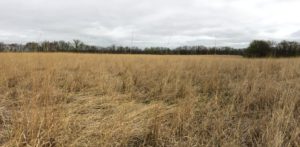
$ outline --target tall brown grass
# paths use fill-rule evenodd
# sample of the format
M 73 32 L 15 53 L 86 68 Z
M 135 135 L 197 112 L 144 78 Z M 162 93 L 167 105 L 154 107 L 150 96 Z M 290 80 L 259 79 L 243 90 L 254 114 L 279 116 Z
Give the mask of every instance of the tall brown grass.
M 0 57 L 0 146 L 28 146 L 43 147 L 76 146 L 179 146 L 264 146 L 277 147 L 286 146 L 293 147 L 300 146 L 300 58 L 280 59 L 248 59 L 232 56 L 157 56 L 135 55 L 98 55 L 94 54 L 32 53 L 2 53 Z

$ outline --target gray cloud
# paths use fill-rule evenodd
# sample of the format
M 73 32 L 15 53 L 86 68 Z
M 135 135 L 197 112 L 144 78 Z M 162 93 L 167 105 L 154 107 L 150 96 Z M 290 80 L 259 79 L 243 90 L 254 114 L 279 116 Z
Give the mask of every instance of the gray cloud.
M 216 0 L 212 1 L 198 0 L 150 0 L 111 0 L 109 1 L 89 0 L 0 0 L 0 41 L 9 42 L 41 41 L 44 40 L 65 40 L 80 39 L 88 43 L 98 45 L 109 45 L 113 44 L 124 45 L 149 46 L 172 46 L 192 44 L 212 45 L 217 41 L 217 45 L 227 45 L 237 47 L 244 47 L 253 39 L 270 39 L 274 40 L 287 39 L 295 39 L 300 38 L 299 32 L 300 20 L 298 19 L 300 15 L 299 11 L 300 1 L 294 0 L 227 0 Z
M 291 37 L 300 39 L 300 30 L 298 31 L 297 31 L 291 34 Z

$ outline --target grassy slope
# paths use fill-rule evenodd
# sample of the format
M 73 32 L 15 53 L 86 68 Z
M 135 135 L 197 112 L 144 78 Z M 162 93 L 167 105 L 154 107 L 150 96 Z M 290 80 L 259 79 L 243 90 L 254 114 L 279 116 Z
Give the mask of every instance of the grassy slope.
M 50 53 L 46 54 L 30 53 L 20 54 L 5 53 L 0 55 L 0 146 L 126 146 L 300 146 L 300 58 L 282 59 L 247 59 L 231 56 L 157 56 L 135 55 L 102 55 Z

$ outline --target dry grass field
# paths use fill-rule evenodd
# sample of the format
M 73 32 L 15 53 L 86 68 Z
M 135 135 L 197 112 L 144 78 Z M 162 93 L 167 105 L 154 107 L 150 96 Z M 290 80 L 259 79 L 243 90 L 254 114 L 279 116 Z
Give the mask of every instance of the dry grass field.
M 54 53 L 1 53 L 0 58 L 0 146 L 15 147 L 59 147 L 63 146 L 86 147 L 119 146 L 123 147 L 156 146 L 184 147 L 195 146 L 244 146 L 295 147 L 300 146 L 300 58 L 278 59 L 248 59 L 236 56 L 187 56 L 113 55 Z

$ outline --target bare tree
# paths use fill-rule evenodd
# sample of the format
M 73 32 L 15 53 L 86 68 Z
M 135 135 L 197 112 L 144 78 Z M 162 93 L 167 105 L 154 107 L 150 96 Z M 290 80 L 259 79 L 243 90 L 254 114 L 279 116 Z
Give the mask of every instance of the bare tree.
M 5 49 L 5 44 L 1 42 L 0 43 L 0 52 L 3 52 Z
M 83 42 L 79 40 L 75 39 L 74 41 L 73 39 L 74 44 L 74 48 L 77 49 L 79 49 L 83 44 Z

